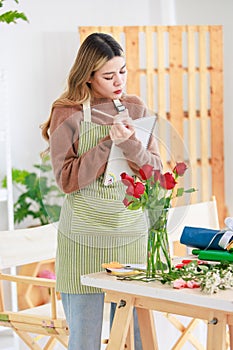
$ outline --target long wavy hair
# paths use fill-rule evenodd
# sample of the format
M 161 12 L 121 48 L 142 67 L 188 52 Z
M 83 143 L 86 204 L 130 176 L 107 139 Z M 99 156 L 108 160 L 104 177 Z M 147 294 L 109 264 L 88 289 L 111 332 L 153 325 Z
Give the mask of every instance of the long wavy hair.
M 81 104 L 88 99 L 91 98 L 91 87 L 88 82 L 100 68 L 108 61 L 116 56 L 124 56 L 123 50 L 119 43 L 110 35 L 105 33 L 92 33 L 84 40 L 79 49 L 77 56 L 68 76 L 67 83 L 67 87 L 63 94 L 52 104 L 51 112 L 49 118 L 40 126 L 42 130 L 42 135 L 45 140 L 49 142 L 49 131 L 53 109 L 57 106 L 69 106 Z

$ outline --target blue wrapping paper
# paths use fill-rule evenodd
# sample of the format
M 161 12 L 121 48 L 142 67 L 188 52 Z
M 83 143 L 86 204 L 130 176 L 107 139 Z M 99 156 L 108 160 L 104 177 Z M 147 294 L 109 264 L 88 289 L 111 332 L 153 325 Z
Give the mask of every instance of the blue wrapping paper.
M 218 245 L 219 241 L 225 232 L 217 230 L 195 227 L 185 226 L 182 233 L 180 240 L 180 244 L 181 243 L 187 246 L 196 248 L 201 249 L 221 250 L 225 250 L 223 248 Z

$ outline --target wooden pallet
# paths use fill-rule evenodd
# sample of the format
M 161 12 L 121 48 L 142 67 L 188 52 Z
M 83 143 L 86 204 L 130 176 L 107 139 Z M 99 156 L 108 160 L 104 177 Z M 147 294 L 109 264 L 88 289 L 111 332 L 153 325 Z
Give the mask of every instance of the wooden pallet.
M 127 93 L 140 95 L 151 110 L 159 114 L 158 133 L 160 150 L 165 169 L 171 167 L 177 161 L 187 161 L 190 167 L 188 183 L 199 190 L 191 196 L 191 203 L 209 200 L 213 194 L 217 199 L 220 226 L 224 226 L 224 220 L 227 215 L 224 190 L 224 171 L 223 98 L 223 41 L 222 26 L 202 26 L 119 26 L 79 27 L 80 43 L 89 34 L 95 32 L 105 32 L 114 36 L 122 45 L 126 53 L 128 76 Z

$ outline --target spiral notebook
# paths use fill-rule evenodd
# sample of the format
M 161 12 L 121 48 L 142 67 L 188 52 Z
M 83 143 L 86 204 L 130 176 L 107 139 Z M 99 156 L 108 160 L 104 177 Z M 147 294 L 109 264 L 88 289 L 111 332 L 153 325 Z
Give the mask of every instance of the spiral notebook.
M 133 171 L 129 166 L 127 161 L 122 151 L 119 147 L 114 144 L 112 144 L 108 161 L 104 177 L 104 185 L 108 186 L 113 184 L 117 181 L 121 180 L 120 173 L 125 172 L 129 175 L 133 175 Z M 145 148 L 147 148 L 151 134 L 153 133 L 155 126 L 157 117 L 155 116 L 150 116 L 133 120 L 133 125 L 135 129 L 135 133 L 136 137 L 140 140 Z

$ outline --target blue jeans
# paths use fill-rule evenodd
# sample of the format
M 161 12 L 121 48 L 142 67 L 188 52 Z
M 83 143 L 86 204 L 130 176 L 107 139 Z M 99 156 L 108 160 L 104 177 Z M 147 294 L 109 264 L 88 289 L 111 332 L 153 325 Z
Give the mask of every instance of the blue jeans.
M 138 323 L 137 313 L 135 307 L 133 311 L 134 321 L 134 336 L 135 346 L 135 350 L 142 350 L 142 346 L 140 334 L 140 331 Z M 111 303 L 110 320 L 110 326 L 111 328 L 115 312 L 116 307 L 116 303 Z M 118 350 L 117 348 L 116 350 Z
M 104 293 L 98 294 L 71 294 L 61 293 L 61 296 L 64 310 L 69 328 L 70 333 L 68 350 L 99 350 L 101 346 L 101 336 L 103 315 L 104 297 Z

